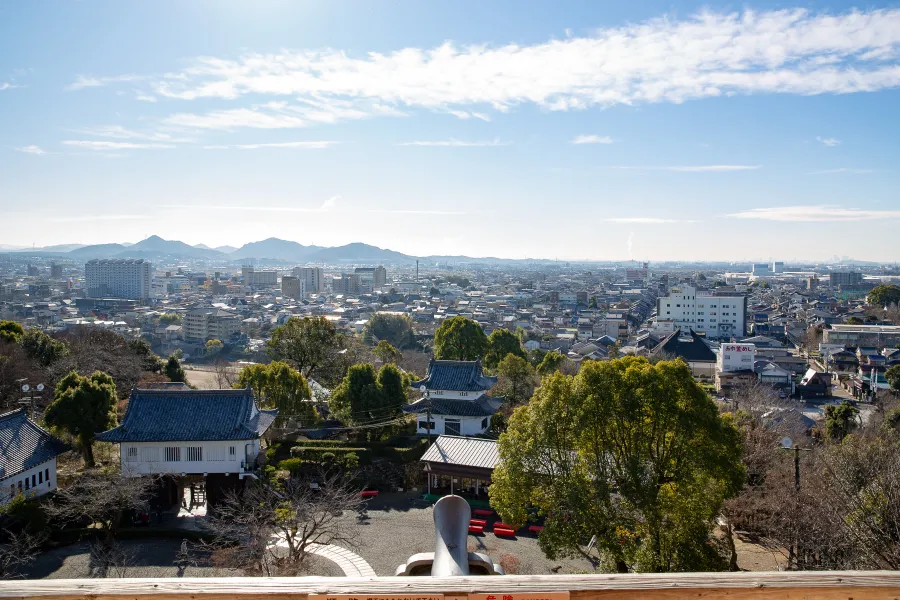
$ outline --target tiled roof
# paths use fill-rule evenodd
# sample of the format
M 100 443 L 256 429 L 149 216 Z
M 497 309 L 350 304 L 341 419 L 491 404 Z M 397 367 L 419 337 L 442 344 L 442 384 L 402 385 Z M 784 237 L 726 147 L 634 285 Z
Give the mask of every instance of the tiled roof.
M 258 410 L 250 389 L 200 390 L 177 390 L 133 389 L 125 417 L 119 426 L 96 436 L 96 440 L 111 442 L 247 440 L 258 438 L 269 428 L 277 415 L 277 410 Z
M 425 453 L 420 460 L 426 462 L 465 466 L 488 469 L 494 469 L 499 462 L 499 454 L 496 441 L 478 438 L 471 438 L 456 436 L 440 435 L 432 445 Z
M 424 386 L 429 390 L 472 391 L 486 391 L 495 385 L 498 380 L 494 377 L 484 376 L 480 360 L 470 361 L 436 360 L 432 359 L 429 365 L 427 377 L 412 384 L 414 390 Z
M 431 397 L 431 415 L 464 416 L 476 417 L 494 415 L 502 403 L 501 399 L 484 395 L 476 399 L 472 400 L 437 398 Z M 425 414 L 428 409 L 429 400 L 424 398 L 414 403 L 404 406 L 403 411 L 407 413 Z
M 41 464 L 68 450 L 68 446 L 45 431 L 28 419 L 24 409 L 21 409 L 0 415 L 0 479 L 11 477 Z
M 663 340 L 655 347 L 650 352 L 651 356 L 668 356 L 679 357 L 683 359 L 687 362 L 716 362 L 717 358 L 715 353 L 706 344 L 693 330 L 689 330 L 690 339 L 682 337 L 680 329 L 676 329 L 673 333 Z

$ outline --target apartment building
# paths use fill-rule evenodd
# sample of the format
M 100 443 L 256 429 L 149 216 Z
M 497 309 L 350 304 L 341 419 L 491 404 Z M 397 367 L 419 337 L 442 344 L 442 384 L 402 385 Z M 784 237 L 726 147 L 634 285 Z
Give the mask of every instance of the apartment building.
M 334 293 L 357 294 L 361 292 L 361 285 L 360 276 L 357 274 L 350 274 L 342 273 L 340 277 L 335 277 L 332 281 L 332 288 Z
M 829 274 L 829 283 L 831 287 L 846 286 L 857 286 L 861 284 L 863 280 L 863 276 L 862 273 L 856 272 L 835 272 Z
M 88 296 L 94 298 L 112 298 L 149 299 L 151 290 L 151 277 L 152 267 L 150 262 L 142 259 L 95 259 L 85 263 L 85 285 Z
M 384 266 L 379 265 L 378 267 L 362 267 L 354 269 L 354 275 L 358 276 L 360 284 L 360 290 L 364 292 L 370 292 L 381 286 L 386 285 L 386 270 Z
M 864 325 L 842 324 L 834 324 L 823 330 L 823 344 L 842 344 L 846 346 L 869 346 L 879 348 L 894 347 L 900 344 L 900 326 Z
M 215 308 L 202 308 L 189 311 L 185 314 L 182 323 L 182 337 L 189 342 L 202 343 L 213 339 L 226 340 L 233 334 L 240 331 L 241 321 L 239 317 L 233 313 Z
M 747 300 L 745 296 L 714 296 L 706 292 L 699 292 L 692 286 L 684 286 L 679 288 L 673 288 L 669 296 L 657 298 L 657 318 L 661 320 L 671 320 L 675 327 L 686 331 L 691 329 L 712 339 L 727 339 L 733 337 L 746 337 L 746 327 Z
M 241 268 L 244 285 L 253 288 L 266 288 L 277 287 L 278 272 L 273 270 L 261 271 L 257 271 L 251 266 L 245 266 Z
M 323 269 L 318 267 L 295 267 L 292 271 L 292 276 L 302 280 L 305 288 L 305 293 L 321 293 L 325 291 L 325 281 Z
M 306 293 L 306 283 L 304 279 L 292 276 L 283 276 L 281 285 L 282 295 L 289 298 L 298 299 L 303 299 Z

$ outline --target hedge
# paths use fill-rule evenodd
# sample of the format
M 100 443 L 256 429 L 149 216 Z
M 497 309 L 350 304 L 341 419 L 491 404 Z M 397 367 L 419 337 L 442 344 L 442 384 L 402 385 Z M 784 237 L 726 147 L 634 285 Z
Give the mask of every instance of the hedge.
M 370 448 L 334 447 L 322 447 L 296 446 L 291 448 L 291 457 L 296 458 L 320 462 L 326 459 L 325 454 L 331 454 L 334 458 L 339 456 L 342 458 L 348 454 L 353 453 L 358 456 L 360 464 L 370 464 L 372 455 Z

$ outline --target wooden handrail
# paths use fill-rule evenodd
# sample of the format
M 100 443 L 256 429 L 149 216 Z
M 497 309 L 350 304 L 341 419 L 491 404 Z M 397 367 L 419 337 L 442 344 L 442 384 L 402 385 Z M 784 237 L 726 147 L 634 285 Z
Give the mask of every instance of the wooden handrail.
M 0 598 L 71 600 L 89 598 L 93 600 L 140 600 L 147 596 L 177 600 L 239 600 L 243 597 L 268 600 L 308 600 L 309 594 L 355 594 L 362 600 L 369 594 L 441 594 L 461 600 L 468 593 L 570 592 L 571 600 L 672 600 L 676 599 L 737 600 L 900 600 L 900 571 L 848 571 L 844 572 L 770 572 L 647 574 L 633 575 L 586 575 L 498 576 L 443 578 L 418 577 L 333 578 L 311 577 L 285 578 L 212 578 L 29 580 L 0 581 Z

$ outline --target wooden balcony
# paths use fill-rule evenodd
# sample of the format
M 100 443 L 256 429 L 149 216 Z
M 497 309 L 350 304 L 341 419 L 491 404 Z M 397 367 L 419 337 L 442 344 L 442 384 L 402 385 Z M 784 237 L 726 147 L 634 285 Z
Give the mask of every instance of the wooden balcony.
M 150 596 L 176 600 L 309 600 L 311 595 L 352 595 L 359 600 L 375 595 L 401 596 L 410 600 L 427 596 L 442 595 L 460 600 L 470 593 L 493 594 L 500 600 L 505 593 L 517 600 L 517 594 L 556 592 L 568 593 L 570 600 L 670 600 L 679 599 L 734 600 L 900 600 L 900 572 L 885 571 L 857 572 L 691 573 L 656 575 L 574 575 L 437 578 L 423 577 L 331 578 L 239 578 L 101 579 L 67 580 L 16 580 L 0 582 L 0 598 L 72 600 L 76 599 L 107 600 L 137 600 Z

